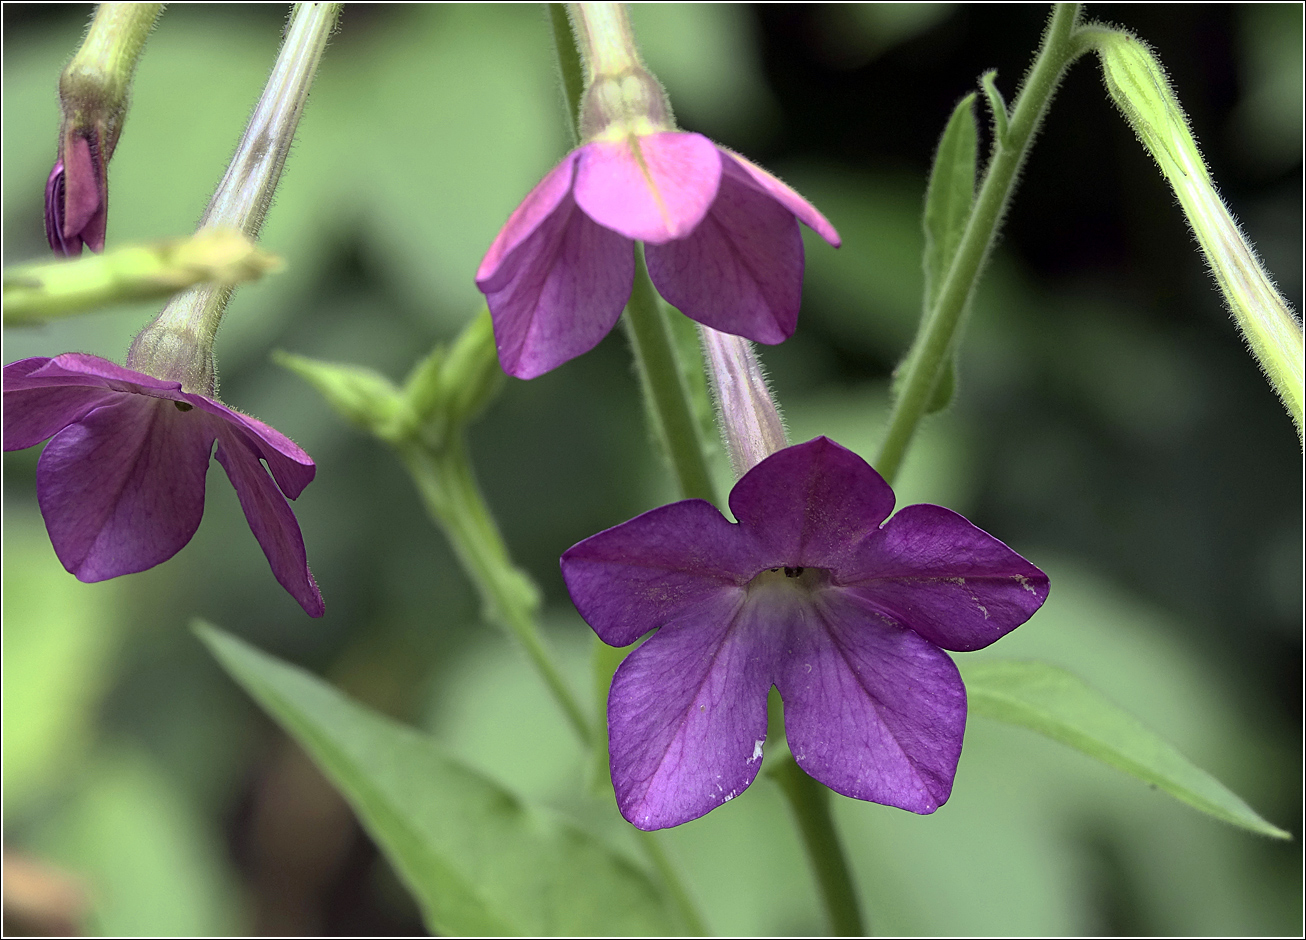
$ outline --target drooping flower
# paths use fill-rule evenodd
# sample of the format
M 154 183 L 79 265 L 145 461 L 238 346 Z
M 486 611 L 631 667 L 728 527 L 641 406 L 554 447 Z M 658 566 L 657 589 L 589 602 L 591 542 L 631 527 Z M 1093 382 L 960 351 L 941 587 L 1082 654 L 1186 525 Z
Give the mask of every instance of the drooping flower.
M 631 294 L 635 268 L 634 241 L 643 241 L 649 277 L 663 298 L 688 316 L 715 329 L 769 344 L 780 343 L 794 333 L 800 304 L 805 256 L 798 221 L 805 223 L 832 245 L 839 246 L 839 234 L 815 208 L 781 181 L 740 156 L 695 133 L 665 131 L 613 139 L 596 139 L 572 151 L 526 198 L 501 230 L 478 269 L 477 282 L 493 314 L 500 359 L 506 372 L 521 378 L 533 378 L 593 348 L 614 326 Z
M 65 568 L 83 582 L 95 582 L 148 569 L 170 558 L 192 539 L 203 513 L 206 475 L 215 440 L 217 457 L 236 490 L 244 513 L 279 582 L 311 616 L 322 616 L 323 600 L 307 564 L 302 533 L 286 499 L 296 499 L 316 474 L 313 459 L 280 432 L 207 396 L 182 391 L 182 383 L 155 378 L 91 355 L 70 353 L 51 358 L 35 357 L 4 366 L 4 450 L 20 450 L 50 439 L 37 464 L 37 497 L 54 549 Z
M 561 557 L 562 574 L 577 609 L 605 643 L 623 647 L 656 630 L 616 671 L 608 703 L 611 772 L 619 807 L 628 821 L 650 831 L 695 819 L 744 791 L 759 771 L 767 723 L 767 694 L 774 684 L 785 703 L 785 732 L 795 760 L 806 773 L 841 794 L 928 814 L 950 796 L 966 721 L 966 693 L 957 668 L 944 650 L 971 651 L 987 646 L 1031 617 L 1048 595 L 1048 579 L 1039 569 L 953 511 L 934 505 L 911 505 L 892 515 L 894 492 L 864 460 L 824 437 L 775 452 L 743 475 L 729 495 L 734 524 L 705 500 L 688 500 L 661 507 L 576 544 Z

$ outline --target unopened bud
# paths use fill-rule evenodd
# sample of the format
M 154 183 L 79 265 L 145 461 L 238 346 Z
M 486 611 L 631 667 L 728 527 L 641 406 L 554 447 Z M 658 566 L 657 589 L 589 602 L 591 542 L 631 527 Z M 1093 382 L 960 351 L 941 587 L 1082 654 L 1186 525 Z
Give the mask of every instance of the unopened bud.
M 707 368 L 717 405 L 719 426 L 736 477 L 740 477 L 763 459 L 788 445 L 787 436 L 777 407 L 769 391 L 763 371 L 750 342 L 741 337 L 699 325 Z
M 45 216 L 47 240 L 57 256 L 79 256 L 84 245 L 97 253 L 104 249 L 108 194 L 107 168 L 118 141 L 127 110 L 130 84 L 147 37 L 162 8 L 162 4 L 130 3 L 102 3 L 98 7 L 83 45 L 61 75 L 59 87 L 63 115 L 56 162 L 47 182 Z

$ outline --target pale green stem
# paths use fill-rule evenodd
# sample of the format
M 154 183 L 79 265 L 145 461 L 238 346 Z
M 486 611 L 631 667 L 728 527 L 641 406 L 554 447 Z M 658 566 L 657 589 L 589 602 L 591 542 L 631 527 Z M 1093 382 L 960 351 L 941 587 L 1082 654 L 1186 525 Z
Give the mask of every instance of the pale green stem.
M 115 149 L 127 107 L 129 89 L 147 38 L 163 8 L 163 3 L 99 3 L 82 46 L 60 75 L 60 94 L 66 116 L 90 121 L 103 120 L 105 158 Z
M 539 631 L 536 620 L 540 597 L 530 580 L 516 568 L 477 485 L 460 435 L 452 433 L 437 451 L 409 441 L 395 447 L 413 479 L 429 515 L 445 533 L 455 553 L 481 597 L 487 618 L 507 630 L 522 646 L 581 741 L 589 748 L 596 742 L 592 724 L 569 687 Z
M 1029 147 L 1067 66 L 1086 50 L 1074 37 L 1079 4 L 1056 4 L 1034 64 L 1013 105 L 1005 139 L 997 144 L 960 242 L 925 325 L 907 358 L 903 379 L 875 465 L 886 481 L 893 483 L 909 444 L 925 412 L 988 254 L 991 249 Z
M 200 221 L 199 229 L 236 228 L 256 240 L 270 205 L 325 46 L 338 17 L 341 4 L 297 3 L 273 70 L 233 158 Z M 126 366 L 154 376 L 182 382 L 183 390 L 208 395 L 216 395 L 216 371 L 213 361 L 213 344 L 232 291 L 229 287 L 201 286 L 175 296 L 132 344 Z

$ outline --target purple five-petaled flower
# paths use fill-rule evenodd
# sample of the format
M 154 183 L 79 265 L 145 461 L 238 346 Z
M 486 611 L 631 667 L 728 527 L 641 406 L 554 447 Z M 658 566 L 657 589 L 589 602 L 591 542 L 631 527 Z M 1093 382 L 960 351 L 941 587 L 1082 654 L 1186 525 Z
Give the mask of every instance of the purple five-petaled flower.
M 784 700 L 785 732 L 794 757 L 802 770 L 841 794 L 928 814 L 950 797 L 966 722 L 966 693 L 957 668 L 944 649 L 968 651 L 985 647 L 1028 619 L 1044 602 L 1050 585 L 1042 571 L 956 513 L 936 505 L 908 505 L 886 521 L 895 504 L 892 490 L 864 460 L 825 437 L 769 455 L 740 479 L 729 496 L 735 524 L 704 500 L 687 500 L 656 509 L 578 543 L 562 556 L 562 573 L 577 610 L 607 644 L 624 647 L 651 630 L 658 631 L 625 659 L 613 678 L 608 705 L 611 770 L 620 811 L 633 825 L 651 831 L 697 818 L 741 793 L 758 774 L 767 731 L 767 694 L 774 684 Z
M 659 294 L 689 317 L 717 330 L 768 344 L 780 343 L 794 333 L 800 304 L 805 253 L 798 224 L 801 220 L 837 248 L 840 237 L 827 220 L 796 192 L 756 165 L 694 133 L 667 131 L 594 140 L 572 151 L 524 200 L 501 230 L 481 264 L 476 279 L 492 313 L 497 345 L 503 370 L 522 379 L 534 378 L 593 348 L 613 328 L 631 294 L 635 268 L 634 240 L 643 241 L 648 273 Z
M 94 252 L 103 252 L 107 222 L 107 175 L 98 136 L 71 132 L 66 135 L 62 151 L 48 178 L 45 196 L 45 226 L 49 245 L 56 255 L 69 257 L 80 256 L 84 245 Z
M 183 392 L 179 382 L 158 379 L 88 354 L 68 353 L 53 358 L 35 357 L 4 366 L 4 451 L 20 450 L 52 438 L 37 463 L 37 497 L 55 552 L 67 570 L 88 583 L 148 569 L 172 557 L 193 538 L 203 513 L 206 475 L 215 440 L 216 455 L 235 488 L 250 527 L 265 552 L 277 580 L 312 617 L 324 612 L 322 597 L 307 564 L 303 537 L 286 498 L 296 499 L 315 475 L 315 464 L 304 451 L 278 431 L 207 396 Z

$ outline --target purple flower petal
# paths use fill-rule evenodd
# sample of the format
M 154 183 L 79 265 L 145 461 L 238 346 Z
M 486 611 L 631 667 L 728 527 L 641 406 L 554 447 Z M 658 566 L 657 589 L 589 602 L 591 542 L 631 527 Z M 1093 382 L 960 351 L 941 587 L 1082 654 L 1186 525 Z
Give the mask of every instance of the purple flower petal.
M 843 795 L 928 814 L 948 799 L 962 746 L 966 715 L 965 690 L 957 668 L 948 655 L 922 637 L 882 617 L 838 587 L 814 590 L 810 621 L 790 632 L 791 645 L 775 680 L 785 704 L 786 738 L 799 766 L 811 776 Z
M 828 243 L 837 249 L 841 244 L 840 235 L 823 215 L 791 188 L 770 173 L 743 157 L 725 148 L 720 148 L 727 156 L 727 165 L 732 163 L 742 169 L 751 185 L 765 193 L 785 207 L 801 221 L 815 231 Z
M 779 451 L 762 461 L 740 479 L 730 494 L 729 505 L 737 520 L 754 535 L 766 558 L 763 567 L 790 566 L 816 567 L 840 571 L 853 561 L 856 544 L 877 529 L 893 509 L 894 497 L 891 488 L 861 457 L 823 436 Z
M 715 329 L 767 344 L 781 343 L 795 331 L 801 300 L 804 251 L 797 220 L 790 209 L 753 185 L 746 174 L 733 159 L 725 156 L 719 191 L 706 216 L 693 231 L 681 239 L 645 246 L 649 275 L 662 296 L 689 317 Z
M 186 400 L 201 409 L 223 420 L 224 424 L 243 430 L 242 438 L 257 457 L 265 461 L 282 492 L 290 499 L 296 499 L 315 476 L 316 468 L 313 459 L 285 435 L 268 425 L 219 402 L 197 395 L 186 395 Z
M 70 241 L 65 239 L 63 234 L 65 194 L 64 163 L 58 158 L 47 181 L 45 196 L 45 227 L 49 246 L 57 256 L 72 257 L 80 255 L 82 248 L 81 238 L 75 238 Z
M 946 650 L 971 651 L 985 647 L 1029 619 L 1045 600 L 1049 590 L 1048 576 L 1011 549 L 958 514 L 942 507 L 923 504 L 905 507 L 861 546 L 844 579 L 849 590 L 868 604 Z
M 597 224 L 580 211 L 569 195 L 498 268 L 492 278 L 479 285 L 485 293 L 492 316 L 499 358 L 504 371 L 524 380 L 536 377 L 594 348 L 615 325 L 631 292 L 634 274 L 633 243 Z
M 205 479 L 214 432 L 212 420 L 201 413 L 180 411 L 173 403 L 144 396 L 123 396 L 96 409 L 55 435 L 38 460 L 37 495 L 53 546 L 64 567 L 84 582 L 93 582 L 148 569 L 173 556 L 191 539 L 203 514 Z
M 621 814 L 639 829 L 650 830 L 677 825 L 700 816 L 742 792 L 754 779 L 760 766 L 767 721 L 766 702 L 776 658 L 783 649 L 783 640 L 758 629 L 744 603 L 744 591 L 727 587 L 682 612 L 622 663 L 614 678 L 608 704 L 612 778 Z
M 604 642 L 617 647 L 629 645 L 645 633 L 664 624 L 726 589 L 738 588 L 765 566 L 747 534 L 725 519 L 718 510 L 705 500 L 687 500 L 655 509 L 587 539 L 567 550 L 560 559 L 563 577 L 575 606 Z
M 248 523 L 265 554 L 277 580 L 301 605 L 310 616 L 319 617 L 324 614 L 324 605 L 319 589 L 308 567 L 302 534 L 296 519 L 285 498 L 258 460 L 258 441 L 250 439 L 250 434 L 224 424 L 219 427 L 217 457 L 235 488 Z
M 49 438 L 94 409 L 117 399 L 120 394 L 107 389 L 83 386 L 50 386 L 22 387 L 24 375 L 13 366 L 28 367 L 35 363 L 37 368 L 49 360 L 29 359 L 5 367 L 4 384 L 3 446 L 5 451 L 14 451 L 33 446 Z
M 701 135 L 681 132 L 666 132 L 609 141 L 598 140 L 581 147 L 574 188 L 575 201 L 591 220 L 630 239 L 657 244 L 684 237 L 698 226 L 716 198 L 722 172 L 722 159 L 713 143 Z

